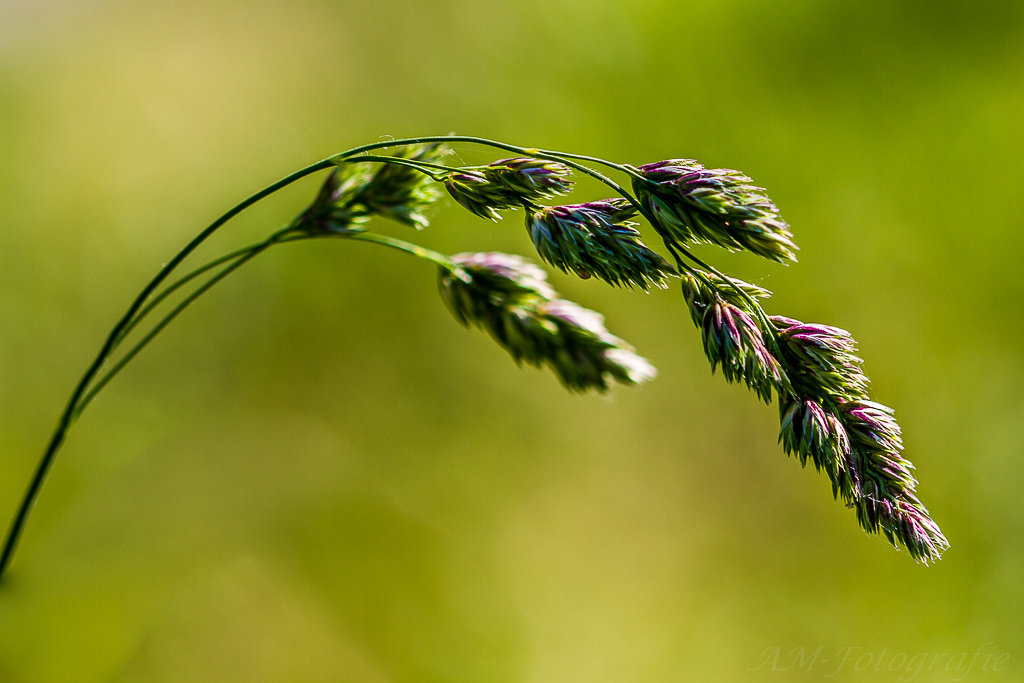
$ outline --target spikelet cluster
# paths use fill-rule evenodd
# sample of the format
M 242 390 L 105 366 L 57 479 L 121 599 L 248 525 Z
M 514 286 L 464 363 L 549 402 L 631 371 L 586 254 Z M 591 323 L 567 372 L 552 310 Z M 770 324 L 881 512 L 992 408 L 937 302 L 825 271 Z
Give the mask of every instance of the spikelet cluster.
M 797 457 L 803 466 L 810 459 L 818 471 L 824 470 L 829 476 L 833 486 L 833 495 L 838 496 L 840 487 L 843 483 L 850 451 L 849 438 L 840 420 L 814 399 L 801 398 L 791 393 L 783 396 L 780 402 L 780 440 L 786 453 Z M 848 490 L 844 497 L 852 495 Z
M 425 227 L 430 223 L 424 212 L 441 196 L 438 186 L 430 177 L 411 167 L 392 163 L 383 163 L 376 167 L 368 163 L 345 163 L 330 173 L 314 201 L 297 219 L 295 230 L 310 233 L 342 233 L 356 231 L 375 214 L 418 229 Z M 438 143 L 402 147 L 393 156 L 397 158 L 436 163 L 444 157 L 445 149 Z
M 767 403 L 771 401 L 772 392 L 787 383 L 785 374 L 777 359 L 767 349 L 762 331 L 754 319 L 752 311 L 747 301 L 719 276 L 699 271 L 681 273 L 683 292 L 694 323 L 701 331 L 704 349 L 714 371 L 720 366 L 727 382 L 743 382 Z M 732 284 L 746 292 L 754 299 L 768 297 L 768 291 L 742 281 L 730 278 Z
M 696 269 L 679 272 L 642 242 L 633 220 L 639 211 L 629 199 L 609 199 L 565 206 L 538 206 L 538 202 L 568 193 L 572 187 L 570 167 L 555 161 L 521 157 L 447 172 L 441 180 L 455 201 L 477 216 L 497 220 L 506 209 L 526 208 L 526 228 L 541 258 L 561 270 L 623 286 L 649 289 L 677 276 L 713 372 L 720 369 L 727 382 L 743 383 L 767 403 L 778 396 L 781 446 L 789 454 L 827 474 L 835 496 L 855 509 L 860 526 L 908 549 L 913 558 L 925 562 L 937 559 L 949 544 L 916 496 L 912 464 L 902 456 L 901 431 L 889 408 L 868 400 L 869 383 L 851 335 L 843 329 L 776 316 L 768 319 L 757 302 L 771 295 L 767 290 L 737 279 Z M 549 367 L 569 390 L 606 391 L 614 381 L 632 386 L 652 379 L 657 371 L 628 344 L 608 332 L 601 315 L 559 297 L 540 268 L 519 256 L 491 252 L 459 254 L 439 270 L 439 286 L 444 302 L 462 324 L 482 327 L 520 364 Z M 778 262 L 796 259 L 791 230 L 765 192 L 739 171 L 706 168 L 693 160 L 676 159 L 639 167 L 633 185 L 638 201 L 667 243 L 710 243 L 734 250 L 746 250 Z M 331 173 L 313 204 L 299 217 L 297 229 L 313 232 L 351 233 L 375 214 L 418 228 L 428 224 L 424 211 L 440 194 L 430 177 L 401 164 L 347 164 Z M 403 147 L 395 156 L 434 163 L 443 152 L 438 144 Z
M 924 562 L 937 560 L 949 544 L 914 492 L 918 483 L 912 474 L 913 465 L 903 457 L 900 429 L 889 408 L 868 400 L 869 383 L 851 335 L 841 328 L 804 322 L 776 315 L 768 320 L 771 329 L 764 330 L 759 323 L 758 300 L 767 298 L 770 292 L 740 280 L 696 270 L 681 273 L 683 291 L 694 323 L 702 331 L 705 352 L 714 370 L 720 366 L 728 382 L 743 382 L 767 403 L 775 391 L 779 399 L 780 441 L 787 454 L 796 456 L 804 466 L 808 461 L 829 476 L 834 494 L 856 510 L 859 524 L 870 533 L 881 533 L 894 545 L 906 547 L 914 559 Z
M 707 169 L 698 162 L 688 159 L 673 159 L 640 166 L 637 170 L 642 177 L 633 179 L 633 187 L 638 199 L 655 220 L 655 227 L 667 238 L 684 243 L 710 243 L 732 250 L 746 250 L 778 262 L 795 261 L 795 245 L 788 225 L 782 218 L 778 209 L 762 188 L 754 185 L 749 177 L 731 169 Z
M 856 354 L 856 342 L 846 330 L 826 325 L 809 324 L 781 316 L 773 316 L 771 320 L 778 330 L 778 340 L 788 366 L 797 370 L 793 374 L 794 390 L 799 394 L 819 399 L 828 398 L 856 399 L 867 395 L 869 381 L 862 369 L 862 361 Z
M 647 291 L 651 285 L 664 287 L 666 278 L 675 271 L 662 257 L 644 245 L 634 222 L 630 221 L 638 211 L 627 199 L 607 199 L 583 204 L 543 207 L 527 215 L 526 224 L 530 237 L 542 259 L 565 272 L 573 272 L 584 278 L 594 276 L 616 286 L 637 286 Z
M 937 560 L 948 546 L 947 541 L 915 493 L 917 482 L 912 473 L 913 465 L 902 456 L 903 446 L 900 429 L 891 409 L 868 399 L 868 379 L 862 370 L 854 339 L 844 330 L 830 326 L 805 323 L 777 315 L 770 320 L 776 328 L 779 353 L 791 383 L 790 390 L 782 392 L 780 403 L 780 441 L 787 453 L 794 454 L 805 464 L 808 460 L 829 475 L 835 495 L 854 507 L 861 527 L 872 533 L 882 533 L 892 544 L 904 546 L 915 560 L 925 562 Z
M 682 290 L 695 325 L 701 327 L 708 303 L 717 296 L 748 313 L 753 313 L 747 298 L 736 292 L 737 288 L 741 290 L 753 301 L 769 298 L 772 294 L 767 290 L 736 278 L 726 277 L 694 268 L 682 275 Z
M 515 255 L 489 252 L 460 254 L 451 258 L 457 270 L 443 268 L 439 269 L 439 288 L 444 302 L 459 322 L 484 329 L 520 364 L 549 367 L 569 390 L 582 392 L 590 390 L 607 391 L 612 380 L 630 386 L 654 379 L 657 371 L 627 343 L 609 333 L 600 314 L 558 297 L 547 281 L 545 272 L 524 258 Z
M 448 174 L 444 181 L 445 188 L 455 201 L 475 215 L 487 219 L 500 220 L 500 210 L 534 206 L 538 201 L 564 195 L 571 191 L 573 184 L 569 179 L 573 173 L 569 167 L 561 163 L 526 157 L 520 157 L 496 161 L 486 166 L 463 169 Z

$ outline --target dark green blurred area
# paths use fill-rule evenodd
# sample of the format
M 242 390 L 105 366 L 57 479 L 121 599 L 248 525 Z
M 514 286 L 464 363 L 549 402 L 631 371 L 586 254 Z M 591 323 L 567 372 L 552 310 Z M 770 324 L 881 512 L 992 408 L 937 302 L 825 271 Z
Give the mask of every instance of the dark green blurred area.
M 896 408 L 925 502 L 953 545 L 940 564 L 926 568 L 858 529 L 853 513 L 832 500 L 827 479 L 785 457 L 776 441 L 777 411 L 711 374 L 678 292 L 630 293 L 560 275 L 552 277 L 564 295 L 607 314 L 609 329 L 633 342 L 662 372 L 652 385 L 603 397 L 567 395 L 549 373 L 519 369 L 483 333 L 461 329 L 443 309 L 429 265 L 372 245 L 316 242 L 276 248 L 221 285 L 168 329 L 89 409 L 59 458 L 0 593 L 0 681 L 471 681 L 546 682 L 811 681 L 952 681 L 964 673 L 944 670 L 957 653 L 1009 653 L 1000 672 L 974 667 L 965 680 L 1019 681 L 1024 653 L 1024 396 L 1024 213 L 1024 4 L 1014 1 L 618 1 L 138 2 L 0 0 L 0 512 L 5 526 L 67 395 L 109 329 L 147 279 L 210 219 L 267 183 L 331 153 L 388 136 L 460 133 L 641 163 L 677 156 L 743 170 L 768 189 L 795 230 L 801 263 L 789 268 L 705 248 L 702 255 L 775 293 L 769 312 L 843 326 L 859 340 L 877 399 Z M 416 240 L 435 249 L 532 252 L 519 215 L 489 225 L 447 202 Z M 309 179 L 242 216 L 201 251 L 208 258 L 260 238 L 301 210 L 318 185 Z M 896 654 L 947 653 L 930 671 L 889 666 Z M 841 664 L 843 649 L 856 656 L 889 652 L 881 667 Z M 794 667 L 790 651 L 820 649 L 823 663 Z M 466 164 L 497 158 L 483 149 L 458 145 Z M 582 182 L 578 197 L 599 197 L 601 188 Z M 379 225 L 389 235 L 411 236 L 401 225 Z M 762 665 L 777 646 L 781 671 Z

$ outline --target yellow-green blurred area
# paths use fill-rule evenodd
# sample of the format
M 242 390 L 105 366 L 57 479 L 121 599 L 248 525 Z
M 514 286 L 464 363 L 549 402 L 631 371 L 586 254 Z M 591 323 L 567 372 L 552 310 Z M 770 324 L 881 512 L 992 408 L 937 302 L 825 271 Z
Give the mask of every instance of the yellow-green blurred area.
M 658 682 L 721 681 L 1017 681 L 1024 670 L 1024 342 L 1024 213 L 1024 4 L 1013 0 L 638 0 L 402 1 L 0 0 L 0 514 L 5 527 L 73 385 L 136 293 L 203 225 L 258 188 L 332 153 L 385 138 L 458 132 L 640 164 L 676 156 L 742 170 L 768 189 L 795 231 L 800 263 L 789 268 L 707 247 L 697 251 L 731 273 L 775 291 L 768 312 L 848 328 L 859 341 L 876 400 L 895 407 L 925 503 L 953 545 L 939 564 L 927 568 L 858 528 L 854 513 L 833 500 L 827 478 L 785 456 L 777 442 L 777 410 L 711 372 L 677 288 L 644 295 L 556 273 L 552 278 L 563 295 L 606 314 L 608 327 L 660 368 L 659 379 L 638 391 L 618 388 L 607 397 L 570 395 L 549 372 L 519 368 L 484 333 L 461 328 L 443 308 L 430 264 L 374 245 L 323 240 L 276 247 L 225 281 L 174 322 L 89 408 L 61 452 L 0 591 L 0 681 Z M 490 224 L 443 200 L 423 233 L 380 222 L 374 228 L 442 251 L 501 250 L 533 255 L 520 213 Z M 302 181 L 230 223 L 189 262 L 196 264 L 264 237 L 303 209 L 320 177 Z M 502 155 L 457 144 L 454 162 L 485 163 Z M 574 197 L 608 196 L 587 180 Z

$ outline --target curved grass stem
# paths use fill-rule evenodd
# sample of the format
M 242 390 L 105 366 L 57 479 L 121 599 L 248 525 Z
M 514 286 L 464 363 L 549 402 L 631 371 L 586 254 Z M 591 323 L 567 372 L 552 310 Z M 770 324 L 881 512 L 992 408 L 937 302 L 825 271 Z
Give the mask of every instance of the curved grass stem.
M 291 228 L 289 227 L 265 240 L 227 254 L 203 265 L 175 281 L 148 302 L 132 319 L 122 331 L 112 350 L 115 350 L 128 335 L 148 314 L 173 293 L 199 276 L 220 265 L 258 249 L 272 240 L 278 243 L 282 243 L 312 238 L 308 235 L 298 235 L 291 237 L 275 239 L 278 234 L 282 234 Z
M 436 181 L 442 180 L 442 175 L 434 172 L 442 171 L 446 174 L 458 169 L 444 165 L 392 156 L 368 155 L 360 155 L 352 157 L 348 157 L 343 161 L 346 163 L 371 162 L 390 163 L 410 167 L 427 175 Z
M 635 198 L 617 183 L 599 172 L 575 160 L 584 160 L 603 165 L 632 175 L 636 175 L 629 167 L 593 157 L 523 147 L 479 137 L 450 135 L 448 136 L 431 136 L 393 140 L 364 145 L 335 155 L 331 160 L 336 164 L 344 163 L 369 151 L 396 146 L 441 142 L 463 142 L 483 145 L 510 152 L 564 163 L 574 169 L 591 176 L 615 190 L 628 200 L 642 213 L 642 208 Z M 372 161 L 391 161 L 395 157 L 372 157 Z
M 98 353 L 73 390 L 25 492 L 7 533 L 0 558 L 0 577 L 6 571 L 34 502 L 71 426 L 100 391 L 183 310 L 217 283 L 274 244 L 313 237 L 332 237 L 325 234 L 289 234 L 290 227 L 276 233 L 263 242 L 233 252 L 208 263 L 176 281 L 154 296 L 162 284 L 193 251 L 224 224 L 247 208 L 296 181 L 315 172 L 347 163 L 364 161 L 400 164 L 414 168 L 435 179 L 456 169 L 447 166 L 397 157 L 383 157 L 367 153 L 389 147 L 428 143 L 463 142 L 483 145 L 520 155 L 560 162 L 603 183 L 624 197 L 653 225 L 658 225 L 650 214 L 631 193 L 618 183 L 586 164 L 598 164 L 626 174 L 634 178 L 642 177 L 636 169 L 594 157 L 523 147 L 478 137 L 449 135 L 411 138 L 373 143 L 348 150 L 295 172 L 251 196 L 228 211 L 198 234 L 145 286 L 110 332 Z M 113 352 L 134 329 L 171 294 L 198 277 L 220 266 L 224 267 L 183 300 L 154 327 L 104 375 L 100 375 Z M 404 241 L 377 234 L 365 233 L 346 233 L 333 236 L 381 244 L 430 261 L 457 273 L 462 270 L 446 256 Z M 694 263 L 723 278 L 719 272 L 696 258 L 681 246 L 666 239 L 666 246 L 672 253 L 680 269 L 700 274 L 683 262 L 680 253 Z M 737 292 L 751 303 L 769 330 L 773 330 L 760 306 L 732 282 Z
M 225 263 L 234 262 L 215 275 L 181 302 L 168 314 L 162 319 L 130 350 L 86 392 L 79 402 L 71 419 L 76 420 L 85 408 L 114 377 L 179 314 L 199 297 L 232 272 L 270 247 L 280 244 L 311 239 L 317 237 L 313 235 L 302 235 L 284 236 L 290 228 L 285 228 L 264 241 L 233 252 L 214 260 L 195 270 L 173 283 L 141 310 L 126 328 L 114 348 L 158 305 L 172 293 L 201 275 Z
M 204 293 L 233 272 L 271 246 L 267 244 L 257 249 L 251 250 L 235 258 L 235 261 L 216 274 L 182 301 L 163 318 L 103 376 L 96 383 L 83 397 L 79 402 L 71 418 L 75 420 L 100 391 L 140 352 L 175 318 Z
M 0 578 L 9 565 L 28 516 L 49 470 L 67 435 L 80 400 L 93 380 L 101 370 L 125 329 L 155 291 L 190 254 L 223 225 L 247 208 L 298 180 L 311 174 L 332 167 L 331 161 L 326 159 L 295 172 L 252 195 L 230 209 L 203 230 L 179 251 L 165 267 L 146 285 L 108 335 L 98 354 L 80 379 L 68 400 L 49 442 L 35 470 L 6 535 L 0 558 Z
M 445 255 L 402 240 L 379 234 L 365 232 L 351 235 L 347 239 L 376 243 L 407 253 L 432 262 L 449 270 L 456 271 L 461 269 Z
M 81 399 L 72 417 L 73 422 L 103 388 L 133 359 L 172 321 L 196 300 L 223 279 L 270 247 L 280 244 L 318 238 L 328 238 L 328 235 L 296 235 L 285 237 L 288 227 L 264 241 L 236 251 L 208 263 L 175 282 L 143 309 L 126 329 L 122 339 L 148 313 L 169 294 L 204 273 L 226 263 L 231 263 L 204 283 L 167 314 L 106 373 L 97 381 Z M 457 266 L 445 255 L 405 241 L 373 233 L 356 233 L 347 235 L 336 235 L 335 239 L 350 239 L 381 244 L 424 259 L 451 270 L 459 270 Z

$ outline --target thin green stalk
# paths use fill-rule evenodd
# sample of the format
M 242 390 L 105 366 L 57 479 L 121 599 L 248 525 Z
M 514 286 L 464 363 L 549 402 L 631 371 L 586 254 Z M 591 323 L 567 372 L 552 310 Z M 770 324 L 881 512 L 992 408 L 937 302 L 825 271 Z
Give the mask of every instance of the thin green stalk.
M 331 157 L 332 163 L 373 150 L 406 145 L 440 142 L 463 142 L 480 144 L 519 154 L 528 154 L 535 150 L 483 138 L 470 136 L 461 136 L 450 135 L 446 136 L 430 136 L 400 139 L 367 144 L 340 153 Z
M 80 401 L 74 415 L 75 419 L 105 386 L 140 352 L 175 318 L 197 299 L 221 280 L 270 247 L 279 244 L 313 238 L 317 236 L 305 235 L 280 239 L 282 231 L 259 243 L 220 258 L 196 270 L 172 285 L 175 289 L 197 276 L 234 258 L 235 262 L 223 269 L 182 301 L 162 319 L 98 381 Z M 445 255 L 402 240 L 371 233 L 357 233 L 350 235 L 339 235 L 338 238 L 351 239 L 381 244 L 430 261 L 450 270 L 459 269 Z
M 204 284 L 183 300 L 163 318 L 104 375 L 96 383 L 80 401 L 72 417 L 76 420 L 78 416 L 103 388 L 176 317 L 197 299 L 221 280 L 270 247 L 274 243 L 265 243 L 258 248 L 250 250 L 208 280 Z
M 433 173 L 434 169 L 442 170 L 446 173 L 461 169 L 440 164 L 407 159 L 400 157 L 372 155 L 358 155 L 360 156 L 350 157 L 345 159 L 345 163 L 366 162 L 376 162 L 389 163 L 411 167 L 429 176 L 436 181 L 440 181 L 441 177 Z
M 94 385 L 88 391 L 80 401 L 73 415 L 75 421 L 85 408 L 110 380 L 175 317 L 186 307 L 229 273 L 271 246 L 316 238 L 314 235 L 297 235 L 282 237 L 290 227 L 273 235 L 268 239 L 218 258 L 191 272 L 171 285 L 139 312 L 122 334 L 117 345 L 160 303 L 175 291 L 197 277 L 222 264 L 236 259 L 236 262 L 214 277 L 186 299 L 167 316 L 163 319 L 105 375 Z
M 449 270 L 456 271 L 461 269 L 445 255 L 402 240 L 379 234 L 371 233 L 357 233 L 348 237 L 349 239 L 375 243 L 387 246 L 413 255 L 432 262 Z
M 0 578 L 9 565 L 28 516 L 50 468 L 65 439 L 74 417 L 77 405 L 89 385 L 101 369 L 127 326 L 152 294 L 193 251 L 224 224 L 247 208 L 296 181 L 311 174 L 332 166 L 330 159 L 326 159 L 291 174 L 258 192 L 233 207 L 193 238 L 143 289 L 108 335 L 97 356 L 80 379 L 61 414 L 54 432 L 37 466 L 7 533 L 0 559 Z
M 140 310 L 122 332 L 112 350 L 116 349 L 127 335 L 155 308 L 169 296 L 186 284 L 197 277 L 222 264 L 244 255 L 261 247 L 274 238 L 273 237 L 235 251 L 218 258 L 200 267 L 177 280 L 148 302 L 144 308 Z M 313 235 L 296 235 L 282 239 L 274 239 L 277 244 L 307 239 L 311 239 Z M 284 230 L 290 230 L 290 226 Z

